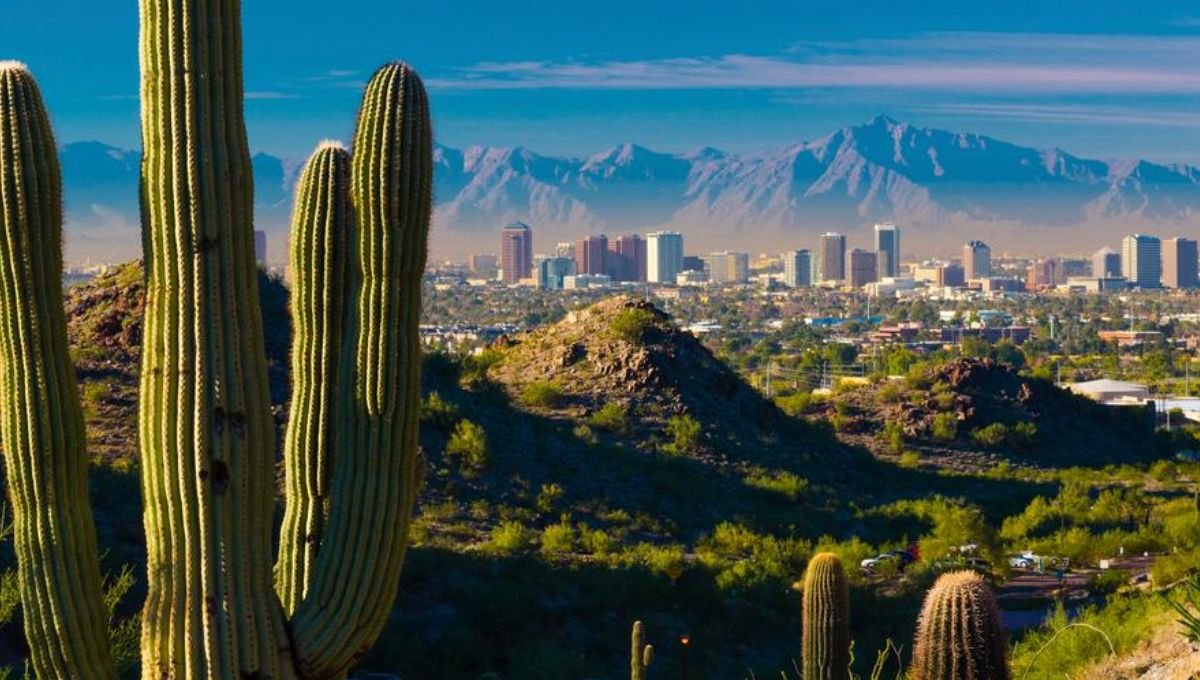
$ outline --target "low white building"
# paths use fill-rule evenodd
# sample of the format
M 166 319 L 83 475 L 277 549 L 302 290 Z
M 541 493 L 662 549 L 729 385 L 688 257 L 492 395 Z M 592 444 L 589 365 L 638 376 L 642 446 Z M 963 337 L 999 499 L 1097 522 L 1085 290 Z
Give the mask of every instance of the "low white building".
M 1066 385 L 1066 389 L 1105 404 L 1143 404 L 1150 399 L 1149 388 L 1145 385 L 1107 379 L 1100 379 L 1091 381 Z

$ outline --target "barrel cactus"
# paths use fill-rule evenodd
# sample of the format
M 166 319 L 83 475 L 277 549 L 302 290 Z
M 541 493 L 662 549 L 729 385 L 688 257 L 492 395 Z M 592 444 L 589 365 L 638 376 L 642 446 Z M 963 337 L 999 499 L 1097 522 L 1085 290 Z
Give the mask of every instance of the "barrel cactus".
M 645 680 L 647 671 L 653 661 L 654 649 L 652 645 L 644 644 L 644 627 L 642 621 L 636 621 L 633 626 L 631 640 L 631 655 L 630 659 L 631 671 L 631 680 Z
M 851 649 L 849 596 L 847 578 L 841 561 L 834 553 L 820 553 L 813 557 L 806 570 L 803 587 L 802 638 L 802 660 L 805 680 L 845 680 L 850 677 Z
M 1001 623 L 998 606 L 989 586 L 977 572 L 959 571 L 942 575 L 927 595 L 919 618 L 910 677 L 914 680 L 1006 680 L 1010 677 L 1007 659 L 1007 639 Z
M 275 493 L 274 444 L 253 239 L 252 173 L 243 117 L 239 0 L 140 0 L 143 138 L 142 188 L 143 242 L 147 281 L 139 417 L 148 573 L 141 645 L 144 678 L 340 678 L 378 637 L 395 600 L 423 464 L 417 443 L 420 351 L 417 323 L 432 201 L 432 136 L 428 102 L 419 76 L 403 63 L 386 64 L 370 80 L 358 118 L 352 162 L 341 149 L 322 147 L 309 167 L 308 182 L 327 194 L 299 204 L 298 230 L 327 242 L 296 264 L 297 289 L 347 302 L 300 321 L 310 333 L 293 353 L 294 372 L 303 376 L 287 461 L 289 522 L 277 561 L 270 553 Z M 108 650 L 94 530 L 89 508 L 82 417 L 67 351 L 61 296 L 61 183 L 49 124 L 33 81 L 24 67 L 0 64 L 0 196 L 3 200 L 0 275 L 0 429 L 8 462 L 27 630 L 37 677 L 114 678 Z M 297 312 L 314 315 L 321 305 L 312 300 Z

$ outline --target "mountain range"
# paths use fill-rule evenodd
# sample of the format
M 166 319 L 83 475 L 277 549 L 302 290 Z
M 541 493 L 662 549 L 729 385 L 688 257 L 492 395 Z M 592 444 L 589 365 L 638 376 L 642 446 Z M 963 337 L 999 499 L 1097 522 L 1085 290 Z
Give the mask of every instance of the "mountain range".
M 673 227 L 685 233 L 691 250 L 732 248 L 774 250 L 811 246 L 817 233 L 833 229 L 849 234 L 853 245 L 868 246 L 868 228 L 876 221 L 895 221 L 905 229 L 905 248 L 950 253 L 968 238 L 990 239 L 993 246 L 1030 252 L 1092 249 L 1132 231 L 1194 232 L 1200 209 L 1200 169 L 1138 160 L 1087 160 L 1058 149 L 1034 149 L 979 135 L 925 128 L 878 116 L 860 125 L 845 127 L 819 139 L 759 153 L 735 154 L 707 147 L 680 154 L 661 153 L 627 142 L 586 158 L 543 156 L 523 147 L 435 147 L 436 218 L 433 239 L 434 256 L 461 256 L 471 251 L 494 250 L 492 235 L 504 224 L 517 219 L 535 226 L 535 248 L 597 232 L 623 233 Z M 128 258 L 137 253 L 137 153 L 92 142 L 67 144 L 61 151 L 67 197 L 69 261 Z M 268 232 L 272 261 L 282 261 L 293 185 L 302 161 L 254 155 L 257 224 Z

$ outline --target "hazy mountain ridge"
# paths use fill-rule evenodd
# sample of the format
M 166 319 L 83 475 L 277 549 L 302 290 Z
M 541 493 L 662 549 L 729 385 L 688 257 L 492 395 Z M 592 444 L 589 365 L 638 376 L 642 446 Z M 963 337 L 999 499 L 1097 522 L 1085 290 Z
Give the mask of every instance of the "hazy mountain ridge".
M 718 241 L 734 230 L 748 243 L 785 234 L 804 235 L 828 229 L 854 230 L 877 220 L 894 220 L 906 226 L 909 243 L 968 226 L 1028 234 L 1032 228 L 1047 242 L 1085 226 L 1091 235 L 1108 238 L 1129 229 L 1182 226 L 1200 214 L 1200 171 L 1190 166 L 1157 164 L 1142 160 L 1091 160 L 1056 149 L 1033 149 L 978 135 L 923 128 L 879 116 L 861 125 L 843 128 L 819 139 L 756 154 L 734 154 L 707 147 L 680 154 L 661 153 L 628 142 L 581 159 L 544 156 L 523 147 L 476 146 L 461 150 L 441 145 L 435 148 L 437 214 L 435 239 L 469 241 L 516 218 L 534 224 L 540 238 L 560 240 L 603 229 L 618 232 L 673 225 L 701 241 Z M 137 221 L 137 153 L 84 141 L 63 148 L 71 247 L 76 251 L 110 242 L 126 258 Z M 271 234 L 275 260 L 286 233 L 293 184 L 301 163 L 258 153 L 255 157 L 257 222 Z

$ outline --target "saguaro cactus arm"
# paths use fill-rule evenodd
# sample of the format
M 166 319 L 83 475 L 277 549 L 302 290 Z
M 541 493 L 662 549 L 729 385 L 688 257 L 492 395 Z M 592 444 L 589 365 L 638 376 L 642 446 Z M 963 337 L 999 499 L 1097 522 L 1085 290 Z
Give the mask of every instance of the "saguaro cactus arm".
M 0 61 L 0 431 L 7 468 L 9 495 L 14 514 L 14 541 L 18 559 L 24 621 L 36 676 L 46 678 L 115 678 L 108 645 L 106 613 L 102 604 L 98 553 L 88 491 L 84 425 L 73 368 L 68 355 L 65 317 L 62 305 L 62 212 L 61 175 L 50 122 L 34 78 L 21 63 Z
M 633 626 L 631 637 L 630 664 L 631 668 L 631 680 L 645 680 L 647 671 L 653 661 L 654 653 L 654 647 L 644 643 L 644 627 L 642 621 L 636 621 Z
M 812 558 L 807 568 L 804 581 L 802 624 L 802 657 L 805 680 L 845 680 L 850 677 L 851 646 L 848 584 L 843 566 L 839 558 L 833 553 L 820 553 Z
M 323 533 L 331 482 L 340 366 L 346 325 L 345 312 L 350 291 L 348 255 L 353 225 L 350 192 L 350 155 L 341 145 L 327 141 L 318 148 L 307 163 L 297 187 L 290 246 L 290 262 L 293 273 L 291 304 L 294 327 L 292 358 L 293 391 L 284 449 L 287 498 L 276 570 L 276 584 L 286 613 L 294 612 L 306 592 Z
M 355 340 L 346 343 L 330 508 L 326 529 L 306 596 L 290 622 L 298 669 L 306 676 L 325 677 L 346 671 L 378 636 L 394 603 L 410 527 L 411 512 L 423 477 L 423 461 L 417 445 L 420 354 L 418 329 L 421 287 L 432 206 L 432 135 L 426 91 L 416 73 L 405 65 L 396 63 L 383 66 L 369 81 L 359 116 L 352 151 L 352 197 L 357 223 L 356 261 L 351 283 L 358 296 L 347 323 Z
M 242 113 L 240 0 L 140 0 L 143 134 L 142 192 L 147 289 L 139 419 L 149 578 L 143 622 L 143 674 L 149 677 L 286 678 L 293 674 L 282 612 L 271 582 L 271 524 L 274 501 L 273 438 L 253 242 L 251 168 Z

